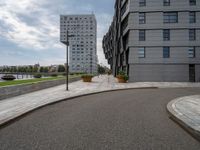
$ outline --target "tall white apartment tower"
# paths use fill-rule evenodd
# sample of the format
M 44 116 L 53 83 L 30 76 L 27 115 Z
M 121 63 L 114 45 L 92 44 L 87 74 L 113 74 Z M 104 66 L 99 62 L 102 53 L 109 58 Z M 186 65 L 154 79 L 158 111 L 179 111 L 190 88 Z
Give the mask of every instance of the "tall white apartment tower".
M 91 15 L 61 15 L 60 18 L 60 40 L 62 43 L 66 43 L 67 31 L 69 36 L 68 35 L 69 47 L 70 47 L 69 52 L 69 71 L 73 73 L 80 72 L 85 72 L 93 74 L 97 73 L 97 65 L 98 61 L 97 56 L 97 24 L 96 19 L 94 14 L 89 14 Z

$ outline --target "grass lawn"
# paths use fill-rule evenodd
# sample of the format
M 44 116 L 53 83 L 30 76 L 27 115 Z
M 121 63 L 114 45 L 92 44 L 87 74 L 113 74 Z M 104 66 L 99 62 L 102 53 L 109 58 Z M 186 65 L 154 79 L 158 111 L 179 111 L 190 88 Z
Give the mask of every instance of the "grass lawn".
M 64 76 L 60 76 L 58 77 L 54 77 L 44 78 L 40 78 L 36 79 L 38 78 L 32 79 L 22 80 L 18 80 L 10 81 L 0 82 L 0 87 L 13 85 L 26 84 L 32 84 L 40 82 L 54 80 L 58 80 L 65 79 L 65 78 Z M 73 75 L 75 76 L 69 76 L 69 80 L 70 78 L 81 77 L 77 75 L 75 75 L 77 76 Z

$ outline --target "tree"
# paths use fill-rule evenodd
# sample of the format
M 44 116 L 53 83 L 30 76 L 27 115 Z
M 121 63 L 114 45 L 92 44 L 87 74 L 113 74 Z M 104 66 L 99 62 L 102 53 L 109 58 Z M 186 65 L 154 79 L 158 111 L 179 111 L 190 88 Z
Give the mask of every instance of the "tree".
M 58 72 L 65 72 L 65 68 L 64 65 L 59 65 L 58 68 Z
M 33 72 L 33 66 L 29 66 L 29 72 Z
M 98 64 L 98 73 L 101 74 L 105 74 L 106 72 L 106 67 L 102 66 Z
M 42 67 L 40 67 L 39 71 L 41 74 L 44 70 L 44 68 Z
M 36 66 L 33 67 L 33 71 L 34 73 L 38 72 L 38 67 Z
M 43 71 L 44 73 L 48 73 L 49 72 L 49 68 L 48 67 L 44 67 Z

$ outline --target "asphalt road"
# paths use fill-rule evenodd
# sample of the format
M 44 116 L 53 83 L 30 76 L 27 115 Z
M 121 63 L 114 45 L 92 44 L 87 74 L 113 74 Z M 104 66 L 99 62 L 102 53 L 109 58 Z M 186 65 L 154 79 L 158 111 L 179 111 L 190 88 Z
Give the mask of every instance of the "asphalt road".
M 169 101 L 175 98 L 188 95 L 200 94 L 200 88 L 183 88 L 181 89 L 159 89 L 131 90 L 105 93 L 82 97 L 71 100 L 65 101 L 39 109 L 6 126 L 0 129 L 0 150 L 200 150 L 200 143 L 173 121 L 169 119 L 166 110 L 166 106 Z

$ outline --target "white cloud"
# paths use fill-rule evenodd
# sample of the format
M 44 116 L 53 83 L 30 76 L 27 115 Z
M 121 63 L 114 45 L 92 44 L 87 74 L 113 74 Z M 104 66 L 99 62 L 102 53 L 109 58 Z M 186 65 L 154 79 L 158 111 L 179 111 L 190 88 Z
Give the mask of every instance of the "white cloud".
M 63 49 L 63 45 L 59 41 L 59 15 L 61 14 L 72 13 L 76 10 L 82 12 L 92 12 L 94 6 L 90 5 L 91 4 L 86 4 L 82 6 L 78 6 L 75 8 L 71 8 L 67 5 L 63 5 L 71 2 L 71 0 L 64 0 L 66 1 L 60 0 L 54 1 L 42 0 L 38 1 L 34 0 L 5 0 L 4 2 L 0 0 L 0 35 L 1 37 L 14 43 L 18 46 L 22 47 L 28 50 L 32 50 L 39 51 L 51 49 Z M 97 47 L 98 55 L 100 63 L 107 64 L 103 54 L 102 45 L 102 40 L 103 36 L 107 31 L 112 19 L 112 14 L 101 13 L 103 14 L 96 14 L 98 22 L 98 30 Z M 47 60 L 44 60 L 46 65 Z M 61 57 L 60 59 L 62 62 L 63 60 Z
M 36 1 L 32 0 L 22 0 L 18 1 L 8 0 L 5 2 L 1 4 L 3 5 L 0 5 L 0 22 L 2 22 L 6 28 L 1 29 L 1 36 L 3 36 L 7 39 L 15 43 L 19 46 L 26 48 L 30 48 L 30 47 L 35 50 L 39 50 L 51 48 L 55 46 L 58 48 L 57 46 L 59 41 L 59 35 L 58 22 L 53 21 L 49 20 L 52 19 L 47 15 L 49 14 L 48 10 L 42 7 L 42 4 L 45 4 L 45 0 L 40 0 L 40 5 L 34 2 Z M 31 20 L 39 23 L 35 26 L 29 25 L 29 21 L 22 21 L 20 18 L 21 14 L 26 15 L 24 16 L 30 17 L 34 16 L 34 12 L 41 15 L 35 17 L 35 20 Z

